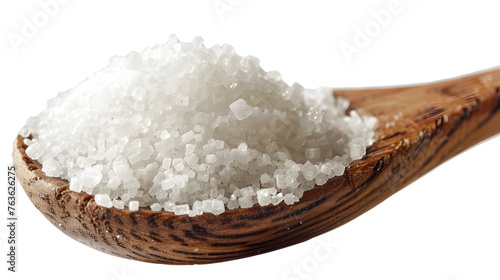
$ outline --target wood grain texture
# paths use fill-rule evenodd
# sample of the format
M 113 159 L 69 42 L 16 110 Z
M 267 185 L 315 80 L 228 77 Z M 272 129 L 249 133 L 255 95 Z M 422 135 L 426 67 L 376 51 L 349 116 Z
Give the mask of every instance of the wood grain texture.
M 34 205 L 57 227 L 66 234 L 82 243 L 101 251 L 118 256 L 146 262 L 173 264 L 200 264 L 226 261 L 264 253 L 302 242 L 347 223 L 378 204 L 433 168 L 466 149 L 500 132 L 500 69 L 483 73 L 432 84 L 398 88 L 338 90 L 334 93 L 351 101 L 351 108 L 361 113 L 375 116 L 379 119 L 376 140 L 363 159 L 353 162 L 343 176 L 333 178 L 323 185 L 306 192 L 299 202 L 292 205 L 281 204 L 266 207 L 256 206 L 246 209 L 229 210 L 218 216 L 207 214 L 195 217 L 177 216 L 167 212 L 142 209 L 134 212 L 98 206 L 91 195 L 70 191 L 66 180 L 44 176 L 39 163 L 31 159 L 26 155 L 22 137 L 18 136 L 14 144 L 13 158 L 19 180 Z

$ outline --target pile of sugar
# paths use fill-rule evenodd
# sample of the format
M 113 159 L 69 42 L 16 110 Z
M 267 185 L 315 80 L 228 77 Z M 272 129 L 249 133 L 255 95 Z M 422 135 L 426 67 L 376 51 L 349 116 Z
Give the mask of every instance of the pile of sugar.
M 308 90 L 297 84 L 288 87 L 277 72 L 265 72 L 260 68 L 258 59 L 250 56 L 240 57 L 230 45 L 204 47 L 202 38 L 196 38 L 190 43 L 179 42 L 175 36 L 171 36 L 166 44 L 131 53 L 125 57 L 111 57 L 109 65 L 75 87 L 48 101 L 47 108 L 36 116 L 29 119 L 20 134 L 25 137 L 32 134 L 33 140 L 25 139 L 27 155 L 40 162 L 46 175 L 70 180 L 70 190 L 94 195 L 97 204 L 106 207 L 127 208 L 133 211 L 141 207 L 149 207 L 155 211 L 164 210 L 192 216 L 208 213 L 219 214 L 227 209 L 248 208 L 256 204 L 265 205 L 282 203 L 291 204 L 298 201 L 305 191 L 343 173 L 347 164 L 364 156 L 366 147 L 372 143 L 376 118 L 360 116 L 352 110 L 347 117 L 348 100 L 333 97 L 331 89 Z

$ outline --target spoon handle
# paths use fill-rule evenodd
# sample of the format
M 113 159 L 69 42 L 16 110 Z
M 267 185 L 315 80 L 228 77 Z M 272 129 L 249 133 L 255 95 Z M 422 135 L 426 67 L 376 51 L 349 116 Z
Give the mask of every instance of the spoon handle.
M 351 109 L 357 110 L 361 113 L 376 116 L 379 120 L 379 128 L 376 142 L 368 151 L 381 150 L 392 150 L 391 154 L 396 154 L 399 150 L 404 149 L 413 144 L 417 145 L 416 149 L 409 159 L 414 161 L 412 165 L 422 165 L 414 175 L 415 179 L 452 157 L 480 142 L 500 132 L 500 69 L 436 83 L 407 87 L 380 89 L 339 90 L 335 91 L 335 95 L 351 100 Z
M 335 95 L 351 100 L 351 109 L 357 109 L 360 113 L 376 116 L 380 121 L 375 143 L 368 150 L 364 158 L 354 163 L 345 171 L 354 199 L 348 199 L 343 202 L 356 205 L 350 210 L 354 213 L 337 218 L 337 226 L 349 221 L 375 206 L 443 162 L 478 143 L 500 132 L 500 69 L 490 71 L 436 83 L 407 87 L 379 89 L 356 89 L 335 91 Z

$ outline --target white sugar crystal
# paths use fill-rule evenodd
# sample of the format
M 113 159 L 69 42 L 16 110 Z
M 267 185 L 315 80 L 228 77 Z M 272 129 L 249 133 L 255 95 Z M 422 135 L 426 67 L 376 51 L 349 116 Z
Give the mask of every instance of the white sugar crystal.
M 220 214 L 224 212 L 224 202 L 220 200 L 216 199 L 215 199 L 213 200 L 212 201 L 212 213 L 216 215 Z
M 209 180 L 209 173 L 207 172 L 199 172 L 197 176 L 198 181 L 203 182 L 208 182 Z
M 353 144 L 350 149 L 350 153 L 352 158 L 355 159 L 361 159 L 365 153 L 365 148 L 360 145 L 356 144 Z
M 160 211 L 162 208 L 161 204 L 159 203 L 153 203 L 150 207 L 152 211 Z
M 186 158 L 188 156 L 194 155 L 193 154 L 195 150 L 195 145 L 191 144 L 186 144 L 185 149 L 185 154 Z
M 186 163 L 190 166 L 191 166 L 197 163 L 198 161 L 198 156 L 196 154 L 192 154 L 187 158 Z
M 111 203 L 113 203 L 113 207 L 117 208 L 118 209 L 124 209 L 125 204 L 124 201 L 120 200 L 116 200 L 116 199 Z
M 224 141 L 220 140 L 215 140 L 214 143 L 214 147 L 219 150 L 223 149 L 224 147 Z
M 127 193 L 125 193 L 120 197 L 122 201 L 129 201 L 130 199 L 130 195 L 127 191 Z
M 140 187 L 140 182 L 136 179 L 133 179 L 123 182 L 123 188 L 127 190 L 134 189 L 139 189 Z
M 181 204 L 183 205 L 177 205 L 173 206 L 173 211 L 175 215 L 185 215 L 189 213 L 189 205 L 185 204 Z
M 115 164 L 117 165 L 113 165 L 113 170 L 122 181 L 124 181 L 131 180 L 133 177 L 133 172 L 131 168 L 126 164 Z
M 303 171 L 303 175 L 306 180 L 310 181 L 314 179 L 314 170 L 312 168 L 308 168 Z
M 253 196 L 245 196 L 240 198 L 239 199 L 239 204 L 241 208 L 248 208 L 252 207 L 254 203 L 252 197 Z
M 178 96 L 176 100 L 176 104 L 182 106 L 188 106 L 189 104 L 189 96 L 183 95 L 182 96 Z
M 276 175 L 275 177 L 276 183 L 276 187 L 280 189 L 282 189 L 286 188 L 287 184 L 286 186 L 286 180 L 285 182 L 286 177 L 283 175 Z
M 83 184 L 82 183 L 81 179 L 77 177 L 73 177 L 72 179 L 71 177 L 69 188 L 70 186 L 70 190 L 77 192 L 81 192 Z
M 249 150 L 248 149 L 248 145 L 245 143 L 243 142 L 238 145 L 238 150 L 245 151 Z
M 308 159 L 315 159 L 320 158 L 320 149 L 318 148 L 309 148 L 305 149 L 305 158 Z
M 41 155 L 45 152 L 45 150 L 41 143 L 37 141 L 37 142 L 32 143 L 26 150 L 26 153 L 30 158 L 35 159 L 39 159 Z
M 297 198 L 291 193 L 289 193 L 284 196 L 284 202 L 289 205 L 294 203 L 295 202 L 295 198 Z
M 319 174 L 315 177 L 315 181 L 316 185 L 323 185 L 327 182 L 328 178 L 329 177 L 324 174 Z
M 333 171 L 335 176 L 339 176 L 343 175 L 345 168 L 345 166 L 341 164 L 336 163 L 336 164 L 333 165 Z
M 271 200 L 273 205 L 277 205 L 278 204 L 284 200 L 284 197 L 282 193 L 277 193 L 279 194 L 274 195 Z
M 202 201 L 202 208 L 203 212 L 210 213 L 212 212 L 212 199 L 206 199 Z
M 236 161 L 244 164 L 248 164 L 252 159 L 251 153 L 248 151 L 243 151 L 239 149 L 232 149 L 231 152 L 231 157 Z
M 176 158 L 176 160 L 175 158 L 172 164 L 176 171 L 181 171 L 183 170 L 185 166 L 184 165 L 184 160 L 180 158 Z
M 165 211 L 168 211 L 173 212 L 173 207 L 175 206 L 175 202 L 169 201 L 165 202 L 163 205 L 163 209 L 164 207 Z
M 102 173 L 100 170 L 99 165 L 90 168 L 86 168 L 80 175 L 81 181 L 82 179 L 82 184 L 87 187 L 94 188 L 101 181 L 102 177 Z
M 31 134 L 30 130 L 26 127 L 24 127 L 20 129 L 19 134 L 21 136 L 25 138 L 29 136 Z
M 141 160 L 149 160 L 151 157 L 154 151 L 154 148 L 150 145 L 145 145 L 141 150 Z
M 162 161 L 161 167 L 165 169 L 171 168 L 170 167 L 172 160 L 171 158 L 164 158 Z
M 205 159 L 206 163 L 211 164 L 211 163 L 215 163 L 217 160 L 217 156 L 214 154 L 210 154 L 206 155 Z
M 45 161 L 43 167 L 42 166 L 42 171 L 44 171 L 47 176 L 54 177 L 59 177 L 61 174 L 60 170 L 58 169 L 58 165 L 59 165 L 57 161 L 53 159 L 48 159 L 50 160 Z
M 210 121 L 210 115 L 207 114 L 203 112 L 197 112 L 194 117 L 194 122 L 195 124 L 208 125 Z
M 137 211 L 139 208 L 139 201 L 137 201 L 133 200 L 135 201 L 130 201 L 128 205 L 129 210 L 132 211 Z
M 265 206 L 269 204 L 271 204 L 272 200 L 269 189 L 261 189 L 257 191 L 257 196 L 258 202 L 261 206 Z
M 247 104 L 245 100 L 242 99 L 238 99 L 238 100 L 234 102 L 229 106 L 231 110 L 237 119 L 241 121 L 242 120 L 248 118 L 251 114 L 252 116 L 252 107 Z
M 260 180 L 261 184 L 265 184 L 269 183 L 273 181 L 272 177 L 270 176 L 266 173 L 265 173 L 260 176 Z
M 160 138 L 163 140 L 170 138 L 170 134 L 167 130 L 163 130 L 161 133 Z
M 271 159 L 269 155 L 267 154 L 263 154 L 260 159 L 260 163 L 259 161 L 259 157 L 257 160 L 257 165 L 260 166 L 266 166 L 271 164 Z
M 193 215 L 191 216 L 201 215 L 203 213 L 202 206 L 202 202 L 198 200 L 194 202 L 192 208 L 192 212 L 189 213 Z
M 227 204 L 227 208 L 231 210 L 234 209 L 239 208 L 239 202 L 235 197 L 231 197 L 228 202 Z
M 105 194 L 96 194 L 94 197 L 95 201 L 97 205 L 102 206 L 108 208 L 113 207 L 113 203 L 110 198 L 109 195 Z
M 120 184 L 121 182 L 119 178 L 116 176 L 112 176 L 114 177 L 110 177 L 106 185 L 106 186 L 112 190 L 116 189 Z
M 250 186 L 248 187 L 242 188 L 241 191 L 241 195 L 244 197 L 250 197 L 255 195 L 255 193 L 254 189 Z
M 110 65 L 71 89 L 50 100 L 46 109 L 34 117 L 29 118 L 19 134 L 33 139 L 24 139 L 27 155 L 41 163 L 43 171 L 49 176 L 59 177 L 70 181 L 69 187 L 71 191 L 93 194 L 98 205 L 136 211 L 141 205 L 155 211 L 168 211 L 180 215 L 196 216 L 205 213 L 220 214 L 226 209 L 249 208 L 256 204 L 263 205 L 292 204 L 298 201 L 306 191 L 344 173 L 347 164 L 364 156 L 366 147 L 372 143 L 377 119 L 351 111 L 349 117 L 345 113 L 349 106 L 349 100 L 333 97 L 331 88 L 308 90 L 297 84 L 288 86 L 277 72 L 265 72 L 255 57 L 241 57 L 228 45 L 206 48 L 200 38 L 183 44 L 174 35 L 166 43 L 121 57 L 115 56 L 110 61 Z
M 193 131 L 189 131 L 187 132 L 181 136 L 182 142 L 185 143 L 186 143 L 194 139 L 195 137 L 195 135 Z
M 321 173 L 326 175 L 330 175 L 332 171 L 332 164 L 330 163 L 325 163 L 327 164 L 322 164 L 320 168 L 320 171 Z

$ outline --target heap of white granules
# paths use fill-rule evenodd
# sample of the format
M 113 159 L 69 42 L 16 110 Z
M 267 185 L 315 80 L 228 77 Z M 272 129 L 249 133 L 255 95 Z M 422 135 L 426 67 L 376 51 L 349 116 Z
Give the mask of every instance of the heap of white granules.
M 20 134 L 25 137 L 32 134 L 33 140 L 25 139 L 27 156 L 40 162 L 46 175 L 70 180 L 70 190 L 94 195 L 97 205 L 135 211 L 140 207 L 149 207 L 155 211 L 172 211 L 176 214 L 193 216 L 205 213 L 221 214 L 226 209 L 247 208 L 256 204 L 265 205 L 282 203 L 291 204 L 298 201 L 306 191 L 317 185 L 323 185 L 332 177 L 342 175 L 347 164 L 365 155 L 366 147 L 372 143 L 376 119 L 372 117 L 360 117 L 354 110 L 347 116 L 348 101 L 334 98 L 330 89 L 307 90 L 297 84 L 288 87 L 277 72 L 265 72 L 260 68 L 258 59 L 250 56 L 241 58 L 230 45 L 204 47 L 202 38 L 196 38 L 190 43 L 181 43 L 174 35 L 164 44 L 149 48 L 140 53 L 132 52 L 125 57 L 112 57 L 109 65 L 75 87 L 50 100 L 46 109 L 28 120 Z

